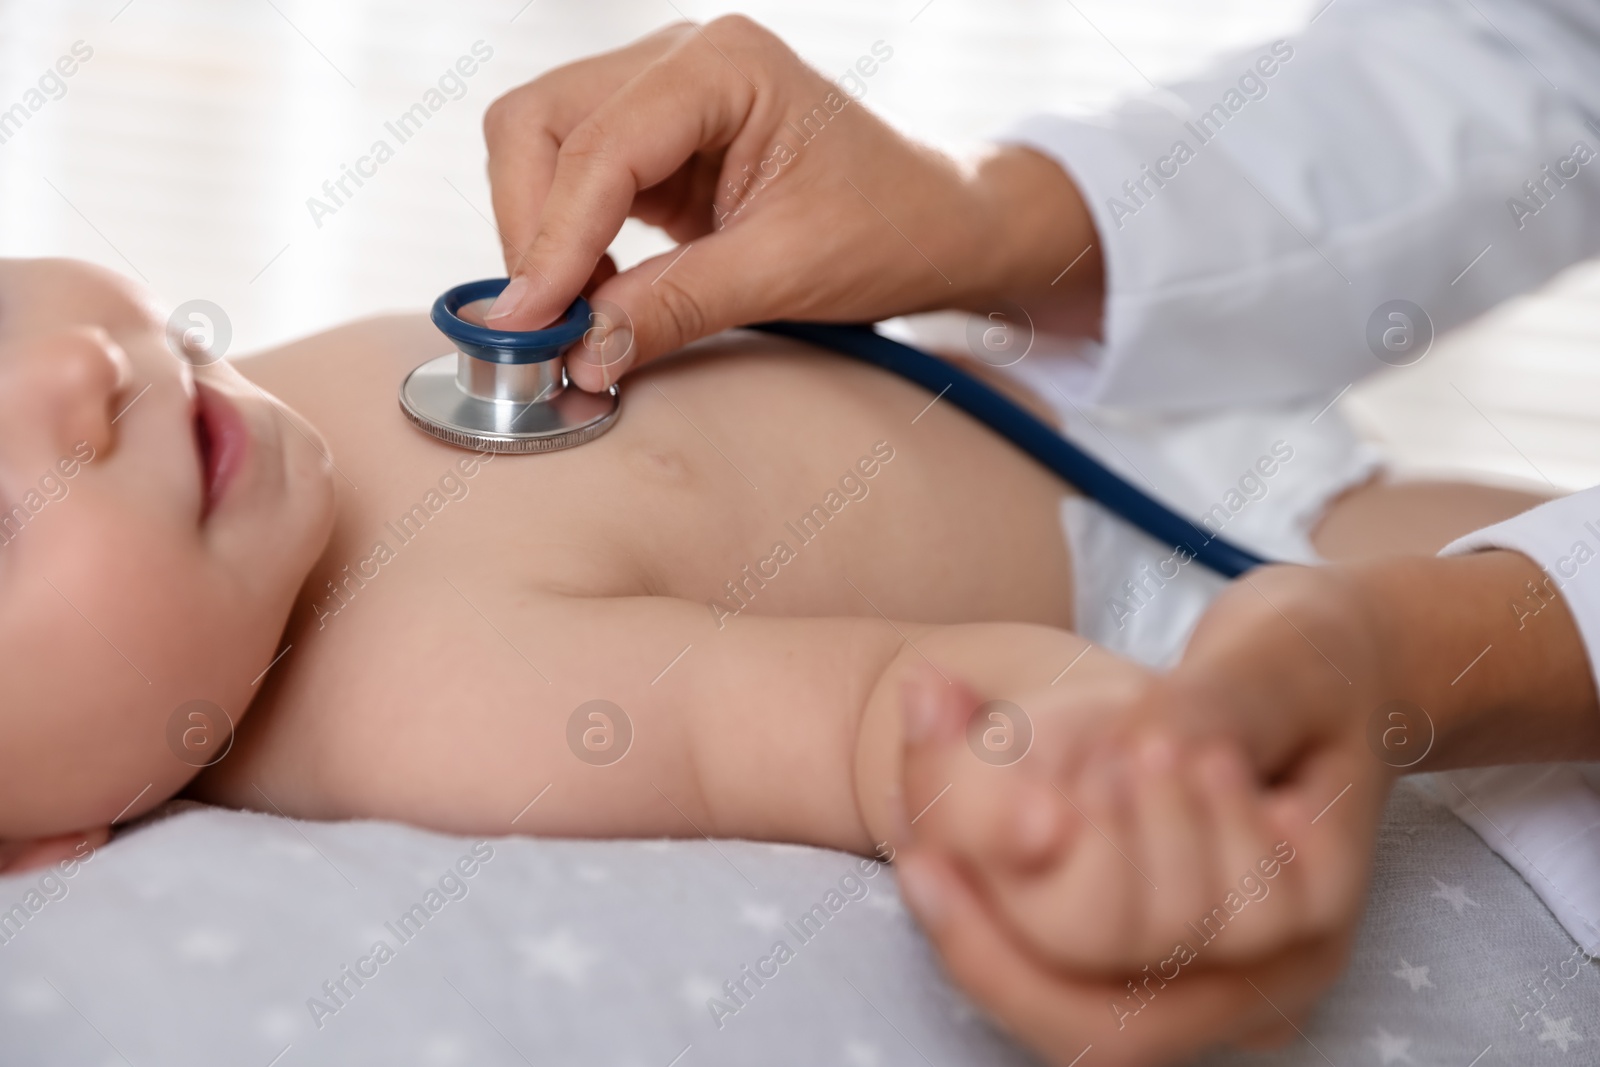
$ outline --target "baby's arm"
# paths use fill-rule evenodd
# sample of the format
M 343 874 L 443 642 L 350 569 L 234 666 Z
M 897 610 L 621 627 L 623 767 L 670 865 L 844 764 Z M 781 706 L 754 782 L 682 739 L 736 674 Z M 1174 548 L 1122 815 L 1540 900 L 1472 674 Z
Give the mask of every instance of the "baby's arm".
M 591 766 L 567 753 L 564 739 L 548 759 L 551 796 L 516 824 L 529 832 L 599 835 L 693 833 L 814 844 L 870 854 L 893 835 L 900 776 L 900 700 L 902 684 L 930 661 L 983 699 L 1014 699 L 1049 684 L 1086 646 L 1080 637 L 1047 627 L 1003 622 L 938 626 L 887 621 L 881 617 L 794 618 L 741 615 L 719 625 L 708 606 L 667 597 L 568 598 L 531 606 L 536 644 L 518 638 L 552 683 L 532 688 L 545 735 L 566 727 L 569 714 L 589 699 L 605 698 L 627 714 L 634 736 L 627 756 L 608 766 Z M 1090 655 L 1075 665 L 1067 678 L 1080 686 L 1138 671 L 1108 655 Z
M 569 633 L 594 653 L 650 648 L 650 665 L 619 691 L 651 718 L 683 730 L 675 804 L 707 834 L 810 843 L 868 852 L 904 844 L 915 820 L 916 856 L 926 863 L 930 833 L 978 871 L 931 908 L 926 895 L 911 899 L 958 982 L 1054 1062 L 1069 1064 L 1091 1043 L 1106 1064 L 1163 1064 L 1215 1041 L 1250 1035 L 1282 1021 L 1258 989 L 1272 989 L 1273 1004 L 1298 1014 L 1327 982 L 1343 955 L 1341 942 L 1316 943 L 1278 952 L 1286 906 L 1303 897 L 1305 860 L 1274 866 L 1273 892 L 1174 983 L 1140 967 L 1171 967 L 1177 916 L 1202 918 L 1215 886 L 1274 857 L 1277 840 L 1258 827 L 1242 780 L 1225 795 L 1235 801 L 1202 821 L 1229 836 L 1173 841 L 1193 828 L 1175 790 L 1146 790 L 1138 826 L 1113 825 L 1109 798 L 1087 810 L 1108 834 L 1056 820 L 1034 825 L 1026 813 L 1067 807 L 1056 782 L 1070 791 L 1086 757 L 1077 741 L 1149 683 L 1151 674 L 1065 631 L 1025 624 L 916 625 L 873 619 L 736 618 L 719 632 L 704 609 L 681 602 L 635 600 L 594 603 L 592 617 Z M 638 776 L 647 767 L 666 792 L 672 768 L 643 752 L 631 771 L 639 802 L 667 807 Z M 903 709 L 920 686 L 948 697 L 930 722 Z M 692 642 L 692 649 L 652 687 L 653 663 Z M 946 736 L 921 738 L 923 756 L 904 761 L 903 740 L 920 729 Z M 1086 949 L 1100 966 L 1063 969 L 1056 960 L 1083 958 Z M 1128 854 L 1163 887 L 1156 893 L 1131 869 Z M 961 725 L 975 704 L 981 729 L 975 736 Z M 1043 791 L 1042 804 L 1017 803 L 1030 785 Z M 605 643 L 594 638 L 600 620 L 610 629 Z M 1158 1009 L 1140 1011 L 1159 986 Z
M 1338 964 L 1339 946 L 1313 946 L 1233 966 L 1218 966 L 1247 931 L 1237 929 L 1161 992 L 1158 1011 L 1129 1018 L 1140 1001 L 1128 981 L 1162 982 L 1139 970 L 1147 962 L 1159 967 L 1172 946 L 1149 958 L 1123 928 L 1103 947 L 1134 959 L 1124 968 L 1067 969 L 1050 962 L 1082 950 L 1074 934 L 1109 927 L 1101 890 L 1109 887 L 1134 904 L 1166 903 L 1130 884 L 1128 862 L 1115 848 L 1140 848 L 1116 827 L 1116 847 L 1088 829 L 1075 837 L 1057 822 L 1036 866 L 987 863 L 997 850 L 1027 851 L 1036 829 L 1010 816 L 1020 782 L 1043 787 L 1049 808 L 1059 780 L 1070 792 L 1082 749 L 1074 742 L 1110 709 L 1122 707 L 1149 681 L 1149 673 L 1061 629 L 1010 623 L 943 625 L 892 623 L 880 617 L 818 618 L 735 617 L 720 628 L 705 605 L 662 598 L 564 599 L 539 614 L 549 621 L 537 647 L 554 704 L 536 709 L 546 738 L 586 699 L 611 699 L 628 713 L 635 733 L 628 755 L 608 766 L 587 766 L 558 739 L 549 752 L 552 792 L 516 824 L 526 832 L 604 836 L 699 833 L 836 847 L 868 854 L 903 843 L 912 820 L 919 844 L 909 854 L 927 863 L 927 832 L 952 845 L 956 861 L 982 868 L 968 893 L 946 892 L 940 907 L 906 890 L 953 974 L 972 995 L 1056 1062 L 1069 1064 L 1089 1042 L 1107 1064 L 1154 1063 L 1280 1021 L 1255 988 L 1271 989 L 1274 1003 L 1298 1013 Z M 947 749 L 924 737 L 925 758 L 904 761 L 903 739 L 930 724 L 903 718 L 903 701 L 920 682 L 957 696 L 961 717 L 977 703 L 1006 700 L 1019 706 L 1009 739 L 1027 753 L 1010 764 L 1005 722 L 984 716 L 979 722 L 999 735 L 967 741 L 958 727 Z M 1293 896 L 1286 883 L 1308 865 L 1297 860 L 1275 880 L 1272 899 L 1253 905 L 1248 926 Z M 1190 872 L 1138 859 L 1169 893 L 1180 894 Z M 1030 748 L 1017 729 L 1025 716 L 1035 730 Z M 1251 841 L 1244 862 L 1260 860 Z

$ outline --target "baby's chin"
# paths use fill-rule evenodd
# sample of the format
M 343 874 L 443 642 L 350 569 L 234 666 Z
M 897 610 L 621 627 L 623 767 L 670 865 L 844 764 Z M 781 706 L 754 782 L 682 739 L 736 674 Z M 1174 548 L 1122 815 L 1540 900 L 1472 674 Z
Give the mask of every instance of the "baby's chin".
M 254 382 L 225 359 L 197 371 L 197 378 L 227 394 L 242 405 L 257 408 L 267 415 L 257 426 L 258 435 L 273 429 L 283 454 L 283 474 L 288 492 L 305 503 L 318 519 L 331 530 L 334 470 L 331 447 L 319 428 L 292 406 Z
M 313 476 L 331 486 L 334 473 L 331 447 L 318 427 L 298 411 L 277 397 L 263 390 L 261 394 L 280 412 L 297 433 L 291 432 L 291 436 L 306 446 L 302 451 L 307 460 Z M 295 444 L 291 439 L 290 446 Z
M 332 533 L 336 501 L 332 449 L 318 428 L 296 410 L 274 397 L 272 401 L 298 433 L 290 430 L 292 458 L 285 460 L 297 468 L 290 471 L 290 491 L 306 493 L 313 531 L 321 531 L 315 537 L 317 553 L 321 551 Z
M 296 588 L 303 581 L 330 540 L 336 519 L 337 497 L 332 452 L 326 440 L 316 426 L 287 404 L 269 395 L 270 402 L 282 416 L 280 423 L 283 435 L 285 489 L 292 504 L 291 511 L 295 515 L 294 528 L 304 538 L 300 556 L 303 566 Z

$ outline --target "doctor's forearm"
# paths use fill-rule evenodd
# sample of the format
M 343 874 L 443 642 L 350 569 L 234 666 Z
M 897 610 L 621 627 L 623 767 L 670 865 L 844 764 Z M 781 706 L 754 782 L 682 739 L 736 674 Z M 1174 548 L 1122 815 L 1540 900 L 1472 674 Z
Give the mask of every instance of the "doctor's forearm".
M 1530 587 L 1545 589 L 1545 573 L 1529 557 L 1511 551 L 1488 551 L 1447 558 L 1394 558 L 1353 567 L 1386 651 L 1390 692 L 1425 709 L 1436 733 L 1428 756 L 1412 770 L 1425 771 L 1509 763 L 1600 759 L 1600 713 L 1591 667 L 1571 614 L 1559 595 L 1549 594 L 1536 615 L 1526 609 Z
M 1060 165 L 1030 148 L 1004 145 L 979 161 L 972 183 L 986 212 L 972 252 L 976 265 L 977 290 L 961 302 L 970 310 L 989 312 L 996 301 L 1005 300 L 1024 305 L 1037 326 L 1062 335 L 1100 336 L 1105 290 L 1101 243 L 1091 214 L 1075 182 Z

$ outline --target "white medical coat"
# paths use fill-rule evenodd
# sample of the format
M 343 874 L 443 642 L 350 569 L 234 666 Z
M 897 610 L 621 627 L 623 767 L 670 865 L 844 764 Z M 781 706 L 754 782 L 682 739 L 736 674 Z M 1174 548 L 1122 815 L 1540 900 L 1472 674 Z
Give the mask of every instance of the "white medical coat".
M 1239 52 L 1201 76 L 1093 117 L 1033 116 L 1004 137 L 1056 159 L 1074 177 L 1095 219 L 1107 274 L 1103 343 L 1089 347 L 1083 399 L 1107 405 L 1175 410 L 1325 396 L 1384 366 L 1385 336 L 1404 344 L 1407 329 L 1426 329 L 1424 322 L 1390 318 L 1385 305 L 1402 300 L 1421 308 L 1437 332 L 1458 324 L 1600 251 L 1600 0 L 1333 0 L 1300 34 Z M 1458 772 L 1443 778 L 1444 799 L 1525 877 L 1589 953 L 1600 953 L 1600 779 L 1591 765 Z M 1454 543 L 1446 553 L 1501 546 L 1523 552 L 1543 567 L 1572 610 L 1593 667 L 1600 664 L 1600 486 L 1548 504 Z

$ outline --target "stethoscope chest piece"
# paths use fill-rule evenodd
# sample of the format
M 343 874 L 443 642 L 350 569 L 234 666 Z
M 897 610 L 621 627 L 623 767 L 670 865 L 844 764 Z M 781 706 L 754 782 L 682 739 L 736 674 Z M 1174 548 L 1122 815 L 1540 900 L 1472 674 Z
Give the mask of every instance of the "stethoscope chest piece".
M 591 393 L 567 386 L 561 356 L 581 341 L 590 324 L 590 305 L 579 297 L 560 321 L 541 331 L 498 331 L 483 325 L 483 315 L 507 283 L 507 279 L 487 279 L 454 287 L 437 298 L 430 319 L 455 345 L 458 351 L 434 358 L 413 370 L 400 387 L 399 401 L 407 418 L 426 433 L 459 447 L 498 453 L 528 453 L 566 449 L 592 440 L 610 429 L 620 409 L 616 386 L 603 393 Z

